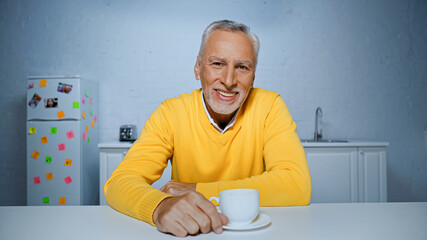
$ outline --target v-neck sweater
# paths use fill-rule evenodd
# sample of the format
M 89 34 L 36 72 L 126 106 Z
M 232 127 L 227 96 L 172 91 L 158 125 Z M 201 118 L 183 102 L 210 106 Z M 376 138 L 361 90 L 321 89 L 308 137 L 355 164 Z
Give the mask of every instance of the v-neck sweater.
M 285 103 L 278 94 L 264 89 L 253 88 L 242 106 L 234 124 L 223 134 L 219 133 L 211 124 L 205 112 L 201 98 L 201 90 L 195 90 L 190 94 L 183 94 L 178 97 L 165 100 L 154 112 L 146 122 L 140 136 L 127 153 L 124 159 L 113 173 L 104 188 L 107 203 L 120 212 L 154 225 L 152 215 L 158 204 L 164 199 L 171 196 L 151 187 L 152 183 L 161 177 L 168 160 L 171 159 L 172 167 L 172 179 L 188 183 L 196 183 L 196 190 L 208 199 L 213 196 L 217 196 L 220 191 L 237 188 L 252 188 L 260 190 L 260 206 L 284 206 L 309 204 L 311 192 L 311 180 L 304 150 L 296 132 L 296 126 Z

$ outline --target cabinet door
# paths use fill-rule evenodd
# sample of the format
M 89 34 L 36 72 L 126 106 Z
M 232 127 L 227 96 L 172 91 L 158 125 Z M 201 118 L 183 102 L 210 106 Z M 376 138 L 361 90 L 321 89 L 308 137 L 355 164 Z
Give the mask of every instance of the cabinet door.
M 358 161 L 359 165 L 359 202 L 386 202 L 387 198 L 386 157 L 386 150 L 383 148 L 374 148 L 366 147 L 364 148 L 359 148 L 359 157 Z
M 115 149 L 101 149 L 100 154 L 100 205 L 106 205 L 106 201 L 104 193 L 104 186 L 106 182 L 117 167 L 123 159 L 126 154 L 128 150 L 127 148 L 119 148 Z
M 352 202 L 358 202 L 358 188 L 357 173 L 358 169 L 357 158 L 357 148 L 314 148 L 306 147 L 305 150 L 310 171 L 312 183 L 312 188 L 311 203 L 329 203 Z

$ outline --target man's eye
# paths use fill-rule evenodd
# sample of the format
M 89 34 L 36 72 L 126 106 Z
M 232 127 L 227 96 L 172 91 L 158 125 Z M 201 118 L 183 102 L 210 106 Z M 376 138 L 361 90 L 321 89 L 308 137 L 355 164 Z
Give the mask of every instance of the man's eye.
M 238 68 L 240 69 L 238 70 L 245 70 L 245 71 L 250 69 L 246 66 L 242 65 L 241 64 Z
M 217 66 L 221 66 L 222 65 L 221 62 L 213 62 L 213 65 Z

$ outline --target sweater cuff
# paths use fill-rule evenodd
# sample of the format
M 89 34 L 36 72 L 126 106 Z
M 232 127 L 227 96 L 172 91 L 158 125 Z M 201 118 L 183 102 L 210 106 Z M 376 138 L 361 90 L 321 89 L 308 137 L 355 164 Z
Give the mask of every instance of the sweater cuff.
M 153 191 L 142 201 L 138 210 L 140 217 L 140 219 L 146 222 L 147 222 L 153 226 L 155 226 L 155 224 L 153 220 L 153 214 L 155 210 L 160 203 L 160 202 L 169 197 L 173 196 L 160 191 Z
M 197 183 L 196 187 L 196 191 L 202 194 L 207 199 L 214 196 L 215 197 L 219 197 L 219 186 L 217 182 L 213 182 L 211 183 Z M 215 205 L 219 205 L 215 202 L 217 201 L 212 201 Z

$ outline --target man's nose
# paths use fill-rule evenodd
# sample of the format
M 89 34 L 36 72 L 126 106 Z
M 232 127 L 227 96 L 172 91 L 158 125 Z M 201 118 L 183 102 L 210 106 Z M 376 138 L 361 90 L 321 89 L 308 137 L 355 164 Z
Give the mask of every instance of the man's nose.
M 226 88 L 232 90 L 230 89 L 234 88 L 237 83 L 237 76 L 236 76 L 234 67 L 230 67 L 232 66 L 228 67 L 224 73 L 222 80 L 222 82 Z

